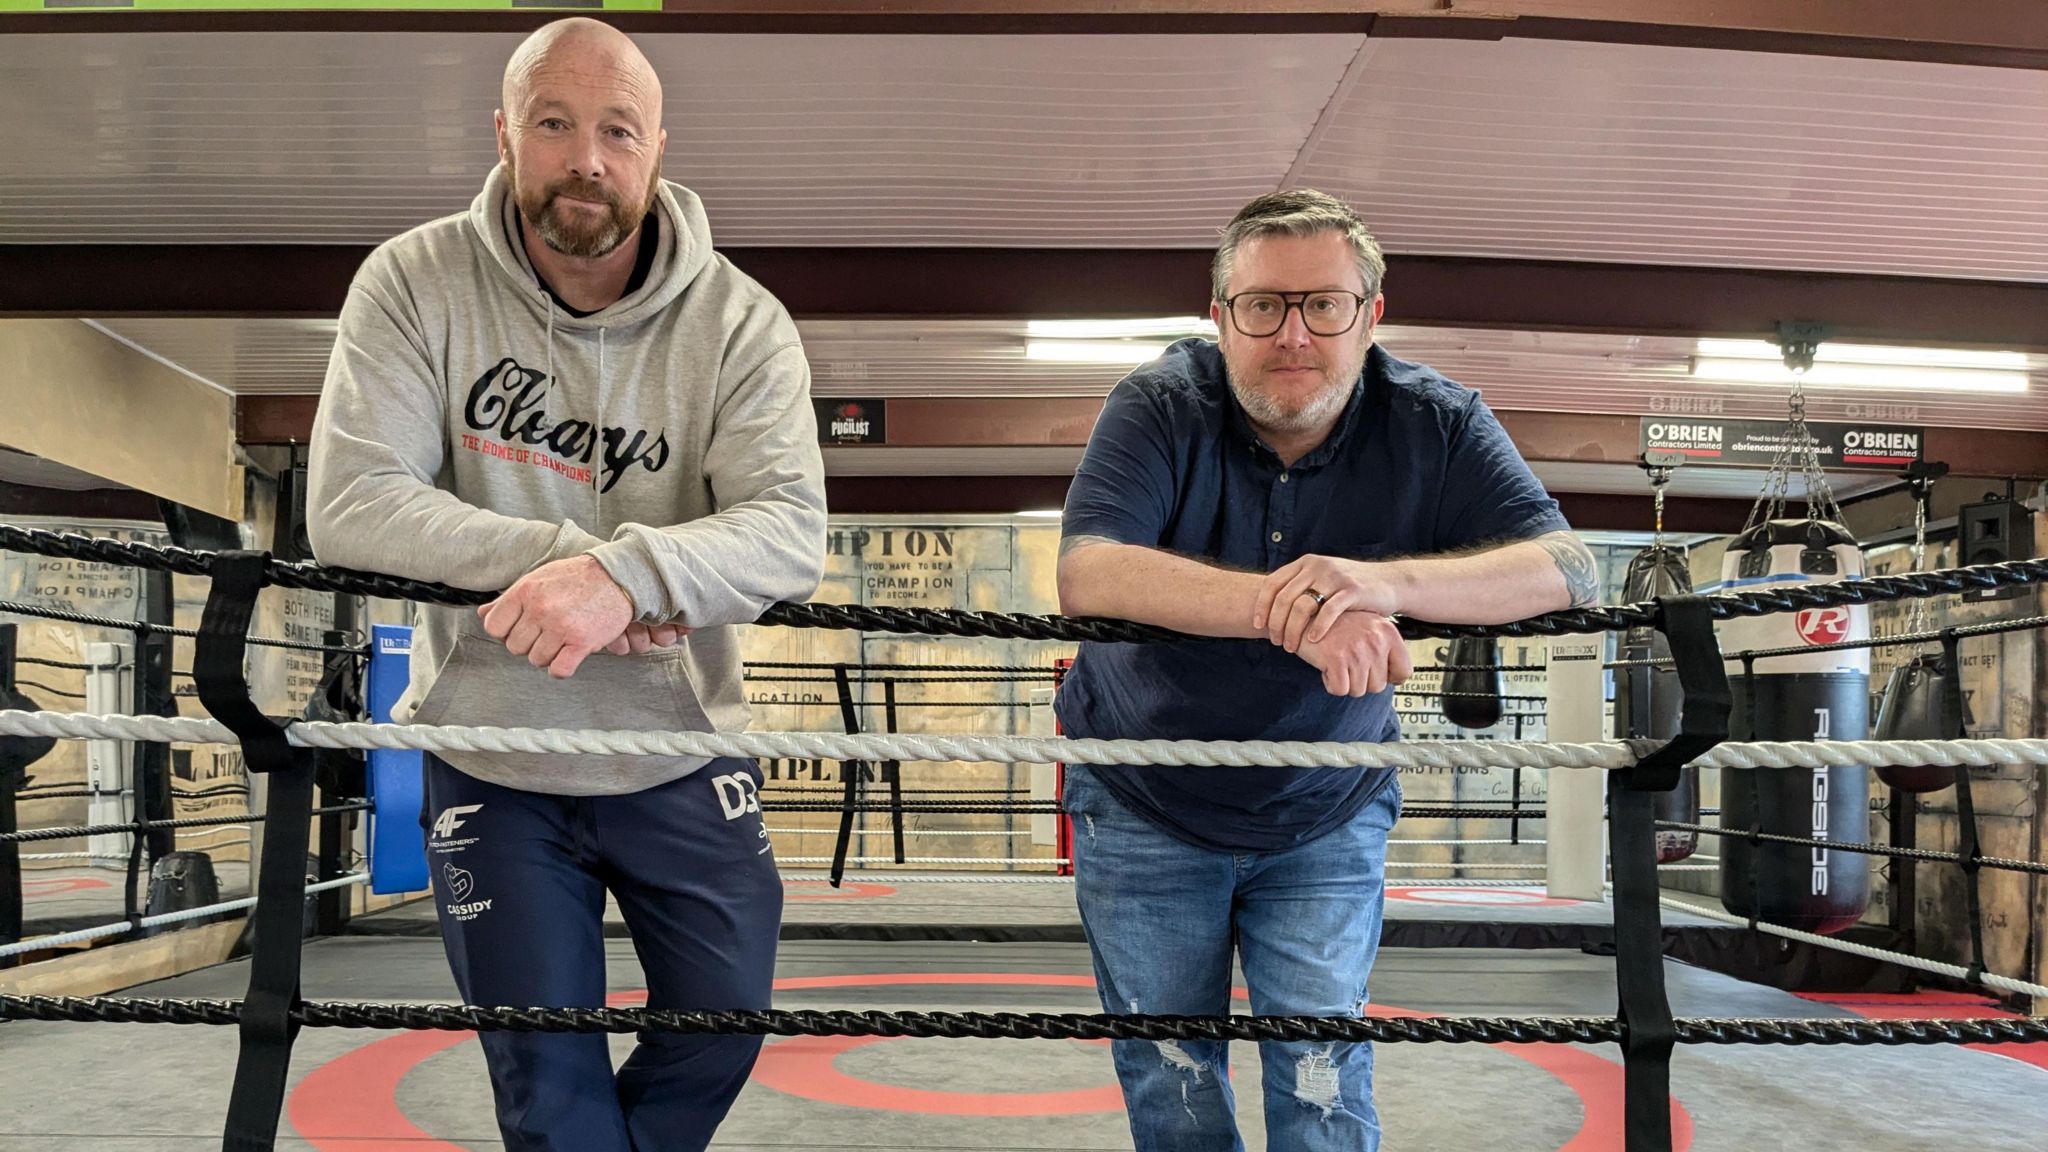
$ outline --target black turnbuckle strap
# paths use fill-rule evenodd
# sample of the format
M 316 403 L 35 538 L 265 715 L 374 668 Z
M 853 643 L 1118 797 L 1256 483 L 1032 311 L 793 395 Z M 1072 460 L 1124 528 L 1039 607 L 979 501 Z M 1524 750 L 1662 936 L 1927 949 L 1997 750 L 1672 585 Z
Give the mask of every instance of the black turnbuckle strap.
M 1726 738 L 1732 701 L 1706 600 L 1688 595 L 1660 598 L 1659 627 L 1667 637 L 1680 680 L 1682 703 L 1680 732 L 1617 775 L 1610 796 L 1610 830 L 1613 872 L 1616 973 L 1625 1078 L 1625 1148 L 1630 1152 L 1670 1152 L 1673 1148 L 1669 1106 L 1670 1058 L 1677 1034 L 1665 988 L 1654 809 L 1656 794 L 1676 787 L 1684 765 Z
M 1966 920 L 1970 939 L 1970 961 L 1965 979 L 1982 988 L 1982 978 L 1986 970 L 1981 895 L 1981 851 L 1980 833 L 1969 766 L 1959 764 L 1955 768 L 1958 832 L 1958 864 L 1964 879 Z M 1942 661 L 1941 729 L 1944 739 L 1960 739 L 1966 737 L 1960 670 L 1959 635 L 1952 626 L 1941 631 Z
M 299 1027 L 292 1016 L 299 1003 L 304 887 L 314 772 L 311 754 L 290 746 L 283 728 L 264 714 L 251 698 L 245 672 L 248 630 L 269 558 L 267 552 L 220 553 L 213 568 L 211 588 L 196 641 L 193 674 L 201 704 L 238 737 L 249 771 L 269 774 L 263 845 L 256 885 L 250 981 L 240 1021 L 240 1048 L 223 1136 L 223 1152 L 269 1152 L 274 1146 L 288 1083 L 290 1055 Z
M 843 789 L 840 820 L 828 882 L 835 889 L 841 887 L 862 789 L 869 776 L 868 765 L 863 761 L 842 761 L 841 766 Z M 852 694 L 850 670 L 845 663 L 834 665 L 834 678 L 845 732 L 850 735 L 860 733 L 862 729 L 859 710 Z

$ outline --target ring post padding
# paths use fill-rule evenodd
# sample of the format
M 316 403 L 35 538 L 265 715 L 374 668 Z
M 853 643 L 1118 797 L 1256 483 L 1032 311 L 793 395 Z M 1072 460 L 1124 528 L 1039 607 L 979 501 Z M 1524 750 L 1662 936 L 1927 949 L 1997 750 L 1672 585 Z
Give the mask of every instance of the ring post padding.
M 391 894 L 421 891 L 430 887 L 421 818 L 423 802 L 423 753 L 417 750 L 373 749 L 367 753 L 368 787 L 372 808 L 369 824 L 369 865 L 372 893 Z M 371 722 L 391 723 L 392 711 L 409 684 L 412 629 L 408 626 L 374 625 L 365 692 Z
M 1547 777 L 1545 862 L 1547 895 L 1554 899 L 1605 901 L 1606 772 L 1549 771 Z M 1556 742 L 1591 743 L 1606 740 L 1604 710 L 1604 660 L 1607 638 L 1597 634 L 1554 637 L 1548 642 L 1546 660 L 1547 706 L 1545 739 Z

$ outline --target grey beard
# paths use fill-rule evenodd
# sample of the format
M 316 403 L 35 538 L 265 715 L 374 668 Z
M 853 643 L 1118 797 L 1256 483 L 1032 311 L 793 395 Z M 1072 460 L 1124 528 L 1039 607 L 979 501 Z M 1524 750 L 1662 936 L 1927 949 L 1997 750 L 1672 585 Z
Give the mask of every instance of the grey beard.
M 1323 390 L 1299 410 L 1290 412 L 1282 408 L 1270 396 L 1244 384 L 1235 368 L 1226 363 L 1226 376 L 1231 392 L 1250 419 L 1258 428 L 1284 433 L 1301 433 L 1318 429 L 1332 420 L 1348 400 L 1362 363 L 1338 381 L 1327 381 Z
M 530 221 L 541 239 L 553 250 L 567 256 L 582 258 L 597 258 L 610 254 L 624 241 L 627 231 L 614 220 L 608 221 L 605 227 L 594 232 L 572 231 L 561 226 L 552 211 L 543 210 L 538 221 Z

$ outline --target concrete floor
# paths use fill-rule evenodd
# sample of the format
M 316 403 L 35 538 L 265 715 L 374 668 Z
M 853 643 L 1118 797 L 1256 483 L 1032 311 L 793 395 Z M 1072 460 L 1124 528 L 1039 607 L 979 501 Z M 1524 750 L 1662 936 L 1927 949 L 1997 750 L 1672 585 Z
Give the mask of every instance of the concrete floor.
M 1674 1059 L 1673 1092 L 1690 1126 L 1693 1152 L 1796 1147 L 1808 1152 L 1906 1152 L 1953 1144 L 1982 1152 L 2039 1152 L 2048 1123 L 2048 1071 L 1992 1052 L 1957 1049 L 1683 1047 Z M 14 1023 L 0 1027 L 0 1152 L 194 1152 L 217 1147 L 236 1039 L 232 1029 Z M 1377 1093 L 1390 1149 L 1601 1152 L 1618 1148 L 1619 1059 L 1614 1048 L 1381 1045 Z M 317 1152 L 453 1152 L 498 1148 L 480 1050 L 473 1041 L 438 1035 L 307 1030 L 298 1041 L 284 1148 Z M 934 1114 L 809 1099 L 810 1082 L 782 1075 L 803 1041 L 774 1040 L 714 1147 L 732 1152 L 790 1149 L 1111 1149 L 1132 1147 L 1112 1093 L 1099 1111 L 1022 1117 Z M 1005 983 L 855 986 L 780 992 L 779 1007 L 1096 1011 L 1085 946 L 1068 943 L 793 941 L 782 945 L 779 977 L 1000 973 Z M 1568 950 L 1385 949 L 1373 983 L 1378 1004 L 1444 1014 L 1605 1014 L 1613 1011 L 1612 961 Z M 956 1093 L 1084 1092 L 1114 1086 L 1108 1051 L 1100 1045 L 1047 1041 L 896 1040 L 865 1045 L 836 1057 L 836 1072 L 870 1082 Z M 324 999 L 450 1000 L 455 996 L 436 940 L 347 936 L 308 943 L 304 995 Z M 1667 968 L 1673 1005 L 1679 1015 L 1835 1016 L 1843 1011 L 1673 962 Z M 239 962 L 133 990 L 145 995 L 239 996 L 248 976 Z M 1240 1103 L 1258 1100 L 1256 1047 L 1238 1044 L 1232 1056 Z M 613 989 L 638 988 L 640 975 L 626 940 L 609 942 Z M 1264 1146 L 1256 1106 L 1240 1115 L 1249 1147 Z M 1565 1081 L 1588 1088 L 1583 1101 Z

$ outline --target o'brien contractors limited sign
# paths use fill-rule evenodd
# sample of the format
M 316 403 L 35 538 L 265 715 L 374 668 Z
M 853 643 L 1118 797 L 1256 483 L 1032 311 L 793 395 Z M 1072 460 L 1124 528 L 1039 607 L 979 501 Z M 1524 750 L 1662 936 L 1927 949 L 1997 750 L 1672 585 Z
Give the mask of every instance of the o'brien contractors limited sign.
M 820 443 L 825 445 L 844 444 L 882 444 L 886 442 L 886 402 L 881 399 L 831 399 L 814 397 L 813 401 Z
M 1767 468 L 1790 441 L 1789 426 L 1782 422 L 1658 416 L 1641 419 L 1641 450 L 1681 454 L 1687 464 L 1715 464 Z M 1808 423 L 1806 427 L 1816 444 L 1823 468 L 1898 470 L 1921 459 L 1925 434 L 1923 428 L 1869 423 Z

